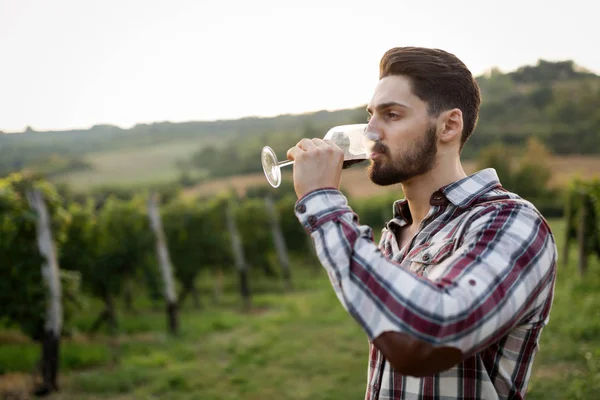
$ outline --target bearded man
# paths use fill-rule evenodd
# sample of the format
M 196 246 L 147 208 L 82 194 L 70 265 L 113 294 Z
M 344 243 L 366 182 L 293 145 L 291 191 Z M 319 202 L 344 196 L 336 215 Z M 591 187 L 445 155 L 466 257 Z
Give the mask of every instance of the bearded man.
M 378 185 L 400 184 L 404 197 L 393 204 L 393 217 L 383 228 L 380 243 L 375 243 L 372 228 L 361 224 L 339 188 L 344 151 L 330 141 L 305 138 L 288 151 L 288 158 L 294 160 L 294 186 L 298 199 L 294 212 L 310 236 L 340 302 L 367 334 L 370 344 L 366 399 L 524 399 L 542 329 L 549 321 L 556 271 L 557 250 L 551 229 L 534 205 L 502 187 L 494 169 L 485 169 L 467 176 L 461 164 L 461 151 L 475 129 L 481 101 L 479 87 L 465 64 L 454 55 L 438 49 L 402 47 L 388 50 L 380 61 L 380 78 L 368 107 L 370 117 L 366 133 L 375 140 L 367 174 Z

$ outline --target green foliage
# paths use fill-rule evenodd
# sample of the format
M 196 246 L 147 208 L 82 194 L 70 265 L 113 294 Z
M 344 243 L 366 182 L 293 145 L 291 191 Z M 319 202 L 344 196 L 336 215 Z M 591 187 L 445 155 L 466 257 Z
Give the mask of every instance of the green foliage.
M 479 170 L 486 168 L 491 168 L 495 169 L 502 185 L 507 188 L 511 188 L 513 179 L 513 150 L 509 150 L 507 146 L 501 143 L 497 142 L 483 149 L 478 156 L 476 169 Z
M 83 286 L 88 292 L 93 292 L 97 281 L 102 279 L 105 273 L 97 268 L 97 263 L 100 256 L 100 250 L 98 246 L 99 234 L 94 202 L 91 199 L 83 205 L 76 203 L 71 203 L 68 207 L 68 211 L 71 216 L 71 224 L 69 224 L 67 231 L 67 241 L 61 248 L 60 264 L 62 269 L 73 271 L 78 271 L 83 277 Z
M 517 148 L 507 146 L 501 143 L 496 143 L 482 150 L 477 160 L 476 169 L 491 168 L 495 169 L 503 187 L 534 203 L 541 213 L 547 217 L 553 217 L 562 216 L 564 209 L 563 200 L 558 192 L 549 188 L 551 173 L 549 165 L 550 155 L 547 149 L 541 141 L 535 138 L 530 138 L 523 150 L 519 152 Z
M 582 220 L 581 215 L 584 205 L 586 214 L 584 219 L 585 227 L 584 247 L 586 256 L 595 253 L 600 260 L 600 180 L 583 181 L 576 178 L 569 186 L 565 217 L 566 224 L 565 239 L 569 243 L 578 241 L 578 230 Z
M 551 173 L 549 165 L 550 155 L 547 149 L 538 139 L 533 138 L 528 141 L 527 146 L 519 161 L 518 166 L 514 171 L 510 184 L 519 195 L 525 198 L 532 199 L 546 197 L 549 193 L 548 185 L 551 177 Z
M 37 339 L 42 337 L 46 306 L 46 293 L 41 272 L 41 267 L 44 260 L 37 247 L 36 236 L 36 216 L 30 209 L 25 200 L 5 181 L 0 181 L 0 234 L 2 238 L 0 242 L 0 298 L 0 318 L 7 323 L 13 323 L 18 325 L 22 331 L 32 338 Z
M 286 245 L 289 252 L 298 256 L 304 256 L 312 254 L 311 242 L 308 236 L 308 234 L 298 220 L 294 212 L 295 204 L 297 200 L 296 196 L 292 194 L 287 194 L 276 203 L 276 209 L 278 213 L 279 220 L 282 233 L 286 241 Z
M 146 256 L 154 251 L 155 238 L 150 226 L 146 206 L 146 199 L 142 196 L 138 196 L 128 201 L 116 199 L 115 197 L 109 197 L 98 213 L 96 230 L 98 235 L 95 242 L 98 248 L 97 264 L 88 273 L 94 283 L 93 290 L 96 295 L 102 296 L 108 293 L 116 295 L 120 294 L 124 280 L 136 276 L 138 266 L 147 259 Z
M 515 83 L 545 83 L 557 81 L 580 80 L 591 77 L 596 77 L 593 73 L 584 70 L 576 66 L 572 60 L 555 62 L 539 59 L 536 66 L 524 66 L 519 68 L 514 72 L 508 74 Z
M 57 185 L 66 202 L 75 202 L 83 204 L 89 201 L 93 201 L 96 208 L 101 208 L 110 196 L 119 200 L 131 200 L 136 197 L 145 196 L 150 192 L 155 192 L 160 198 L 162 203 L 166 204 L 178 198 L 181 194 L 181 187 L 175 183 L 167 183 L 165 184 L 155 184 L 139 186 L 132 186 L 128 187 L 120 186 L 100 186 L 83 193 L 74 193 L 68 186 L 62 185 Z
M 182 286 L 187 289 L 192 287 L 200 270 L 232 265 L 231 247 L 228 240 L 225 225 L 223 203 L 214 200 L 200 203 L 189 203 L 181 201 L 175 201 L 162 209 L 162 218 L 169 249 L 170 256 L 173 263 L 175 276 Z
M 257 199 L 247 199 L 234 206 L 237 227 L 241 237 L 246 262 L 251 266 L 263 269 L 268 273 L 272 273 L 270 257 L 274 250 L 274 246 L 270 222 L 265 203 L 263 199 L 255 198 Z
M 77 314 L 83 311 L 87 308 L 87 304 L 84 299 L 81 289 L 81 274 L 77 271 L 69 271 L 61 268 L 59 272 L 59 278 L 61 282 L 61 290 L 63 310 L 63 321 L 62 334 L 65 336 L 69 336 L 75 331 L 75 319 Z
M 113 312 L 113 299 L 122 294 L 126 282 L 132 282 L 139 278 L 147 283 L 151 293 L 157 289 L 156 271 L 151 272 L 154 252 L 154 234 L 150 228 L 144 196 L 136 196 L 129 200 L 122 200 L 110 195 L 100 209 L 91 197 L 83 204 L 71 202 L 68 209 L 71 216 L 71 223 L 68 227 L 67 235 L 68 239 L 61 249 L 61 264 L 65 269 L 78 272 L 81 278 L 81 285 L 86 292 L 105 302 L 110 323 L 116 323 L 116 317 Z M 80 308 L 86 304 L 78 304 Z

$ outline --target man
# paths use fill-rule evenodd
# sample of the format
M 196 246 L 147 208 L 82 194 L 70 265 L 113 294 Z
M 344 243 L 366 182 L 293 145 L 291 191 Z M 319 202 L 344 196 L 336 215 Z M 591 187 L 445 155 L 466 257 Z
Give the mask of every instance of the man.
M 318 139 L 304 139 L 288 151 L 288 158 L 294 159 L 294 186 L 298 199 L 295 209 L 296 216 L 310 234 L 340 302 L 367 334 L 370 342 L 370 358 L 366 399 L 523 399 L 525 395 L 542 328 L 547 324 L 552 303 L 557 259 L 555 242 L 549 226 L 533 205 L 501 187 L 494 169 L 485 169 L 467 177 L 459 161 L 461 150 L 476 126 L 480 102 L 479 88 L 466 66 L 454 55 L 435 49 L 406 47 L 390 49 L 380 61 L 380 79 L 368 107 L 370 118 L 366 131 L 376 138 L 368 171 L 371 180 L 378 185 L 401 184 L 405 198 L 395 202 L 393 217 L 384 227 L 379 247 L 375 244 L 372 228 L 361 225 L 339 190 L 343 152 L 335 144 Z

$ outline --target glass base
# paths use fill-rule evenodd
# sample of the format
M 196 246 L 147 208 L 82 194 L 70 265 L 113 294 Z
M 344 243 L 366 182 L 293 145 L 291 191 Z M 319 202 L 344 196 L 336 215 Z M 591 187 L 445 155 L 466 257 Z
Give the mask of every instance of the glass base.
M 264 146 L 261 152 L 261 161 L 263 170 L 266 177 L 269 183 L 275 188 L 279 187 L 281 183 L 281 172 L 275 152 L 268 146 Z

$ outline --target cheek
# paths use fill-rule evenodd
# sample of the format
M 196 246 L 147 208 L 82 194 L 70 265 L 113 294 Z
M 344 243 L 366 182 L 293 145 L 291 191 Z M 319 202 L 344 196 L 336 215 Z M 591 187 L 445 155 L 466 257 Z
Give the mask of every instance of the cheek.
M 401 147 L 406 143 L 414 143 L 422 137 L 427 127 L 427 124 L 419 119 L 415 118 L 403 118 L 390 124 L 388 132 L 390 141 Z
M 399 134 L 387 141 L 388 152 L 387 154 L 388 158 L 394 162 L 407 163 L 411 164 L 418 161 L 422 156 L 421 152 L 423 151 L 425 132 L 406 131 L 404 132 L 398 132 Z
M 391 154 L 396 155 L 405 153 L 415 146 L 418 143 L 419 135 L 417 135 L 415 131 L 407 129 L 397 130 L 396 131 L 393 136 L 390 137 L 387 144 L 389 148 Z

